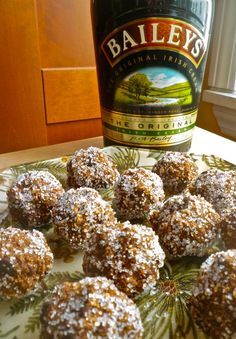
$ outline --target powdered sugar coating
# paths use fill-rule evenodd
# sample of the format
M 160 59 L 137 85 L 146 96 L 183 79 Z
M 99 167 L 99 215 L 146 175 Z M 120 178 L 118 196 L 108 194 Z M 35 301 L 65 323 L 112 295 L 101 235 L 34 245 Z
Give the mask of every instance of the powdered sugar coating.
M 161 159 L 157 161 L 153 167 L 152 171 L 160 176 L 163 182 L 166 194 L 171 195 L 180 193 L 186 189 L 196 179 L 198 175 L 198 170 L 197 166 L 191 156 L 185 153 L 173 152 L 166 152 Z
M 84 187 L 88 187 L 98 189 L 108 188 L 113 187 L 115 183 L 119 177 L 119 173 L 117 170 L 115 165 L 101 149 L 94 147 L 90 147 L 86 150 L 82 149 L 75 152 L 75 153 L 67 163 L 68 181 L 69 186 L 75 188 Z
M 165 255 L 159 244 L 158 237 L 151 228 L 141 225 L 133 225 L 128 222 L 117 224 L 113 229 L 109 229 L 105 232 L 98 231 L 92 235 L 88 242 L 88 246 L 85 252 L 83 263 L 83 268 L 86 275 L 93 276 L 97 276 L 101 275 L 113 280 L 115 284 L 118 288 L 129 296 L 133 297 L 147 289 L 155 286 L 159 276 L 159 270 L 164 264 Z
M 100 194 L 95 190 L 91 188 L 79 188 L 77 189 L 71 189 L 64 193 L 52 210 L 52 222 L 54 226 L 54 231 L 62 238 L 70 244 L 73 248 L 77 249 L 85 246 L 87 241 L 91 234 L 96 229 L 102 229 L 107 225 L 116 223 L 116 220 L 114 212 L 109 204 L 103 200 Z
M 124 171 L 116 185 L 115 184 L 114 193 L 113 207 L 116 212 L 118 217 L 124 220 L 145 219 L 152 209 L 157 209 L 161 206 L 165 196 L 164 197 L 163 185 L 162 181 L 158 175 L 150 171 L 143 168 L 135 168 Z
M 112 281 L 102 277 L 95 278 L 87 278 L 75 283 L 64 283 L 63 285 L 56 287 L 51 297 L 43 306 L 41 314 L 41 339 L 54 339 L 71 338 L 75 339 L 88 338 L 98 338 L 137 339 L 142 338 L 143 329 L 138 308 L 127 296 L 116 288 Z
M 161 244 L 168 254 L 175 257 L 179 257 L 191 255 L 198 256 L 203 256 L 208 248 L 217 237 L 219 230 L 220 217 L 215 211 L 210 203 L 200 196 L 194 196 L 187 194 L 177 195 L 170 198 L 166 201 L 161 209 L 156 215 L 155 211 L 150 218 L 151 225 L 159 236 Z
M 26 226 L 31 228 L 35 227 L 39 227 L 44 224 L 47 224 L 50 220 L 50 211 L 58 199 L 64 192 L 64 190 L 61 184 L 52 174 L 47 171 L 30 171 L 20 175 L 7 192 L 9 207 L 9 209 L 14 219 Z
M 236 334 L 236 250 L 229 250 L 225 252 L 219 252 L 210 256 L 202 265 L 196 284 L 193 290 L 193 295 L 190 301 L 190 307 L 192 315 L 199 326 L 203 329 L 206 334 L 212 338 L 233 338 Z
M 35 288 L 38 282 L 42 280 L 46 273 L 52 268 L 53 262 L 53 255 L 48 245 L 44 236 L 41 232 L 35 230 L 29 231 L 10 227 L 6 229 L 0 228 L 0 297 L 4 299 L 9 299 L 13 297 L 18 297 L 22 296 Z
M 213 205 L 215 209 L 220 215 L 224 213 L 225 210 L 236 206 L 236 171 L 230 171 L 224 172 L 217 169 L 211 169 L 204 172 L 200 174 L 200 175 L 191 188 L 191 192 L 194 194 L 199 194 L 202 196 Z
M 235 205 L 232 209 L 230 208 L 224 211 L 224 213 L 222 213 L 221 232 L 221 236 L 226 248 L 231 249 L 232 249 L 236 248 L 236 207 Z

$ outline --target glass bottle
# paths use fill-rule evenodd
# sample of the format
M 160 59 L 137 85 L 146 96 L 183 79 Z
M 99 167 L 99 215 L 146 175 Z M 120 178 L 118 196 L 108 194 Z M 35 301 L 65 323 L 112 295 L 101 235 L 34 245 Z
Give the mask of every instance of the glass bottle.
M 98 78 L 105 145 L 121 145 L 179 151 L 186 151 L 190 149 L 193 130 L 196 121 L 210 37 L 214 7 L 214 0 L 91 0 L 91 9 Z

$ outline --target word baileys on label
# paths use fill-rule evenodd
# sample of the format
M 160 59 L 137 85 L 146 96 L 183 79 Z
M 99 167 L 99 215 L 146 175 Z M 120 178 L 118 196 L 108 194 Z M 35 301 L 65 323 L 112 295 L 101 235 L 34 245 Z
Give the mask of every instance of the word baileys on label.
M 118 29 L 115 29 L 105 40 L 102 45 L 102 48 L 106 56 L 109 63 L 113 66 L 128 54 L 139 51 L 145 50 L 146 48 L 161 49 L 167 49 L 180 52 L 190 59 L 196 67 L 198 67 L 206 51 L 206 46 L 205 39 L 199 31 L 191 25 L 183 21 L 166 18 L 149 18 L 147 19 L 139 20 L 129 23 Z

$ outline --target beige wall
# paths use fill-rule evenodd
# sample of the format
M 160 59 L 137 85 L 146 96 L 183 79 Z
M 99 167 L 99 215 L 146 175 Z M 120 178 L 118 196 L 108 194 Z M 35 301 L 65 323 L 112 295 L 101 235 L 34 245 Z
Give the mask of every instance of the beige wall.
M 224 136 L 221 131 L 219 127 L 216 119 L 213 112 L 213 105 L 209 103 L 205 102 L 201 99 L 199 107 L 199 111 L 197 121 L 197 126 L 198 126 L 205 129 L 220 135 Z M 202 93 L 208 87 L 207 85 L 209 73 L 209 69 L 210 57 L 208 60 L 208 64 L 206 70 L 203 84 L 203 88 Z
M 214 115 L 213 108 L 213 104 L 205 102 L 201 99 L 199 107 L 199 111 L 197 121 L 197 126 L 210 131 L 217 134 L 232 140 L 236 140 L 236 138 L 235 138 L 228 136 L 221 132 L 220 128 Z M 208 80 L 211 60 L 211 44 L 210 46 L 209 53 L 207 63 L 206 70 L 203 83 L 203 87 L 202 92 L 208 88 Z M 214 28 L 213 30 L 213 35 L 214 33 Z

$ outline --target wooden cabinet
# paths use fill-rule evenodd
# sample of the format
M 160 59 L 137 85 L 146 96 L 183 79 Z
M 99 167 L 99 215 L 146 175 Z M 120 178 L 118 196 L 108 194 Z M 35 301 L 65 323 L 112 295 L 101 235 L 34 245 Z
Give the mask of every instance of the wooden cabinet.
M 100 135 L 102 134 L 97 83 L 94 57 L 92 36 L 90 19 L 89 0 L 0 0 L 0 20 L 1 24 L 0 37 L 1 49 L 0 60 L 1 73 L 0 84 L 0 152 L 4 152 Z

